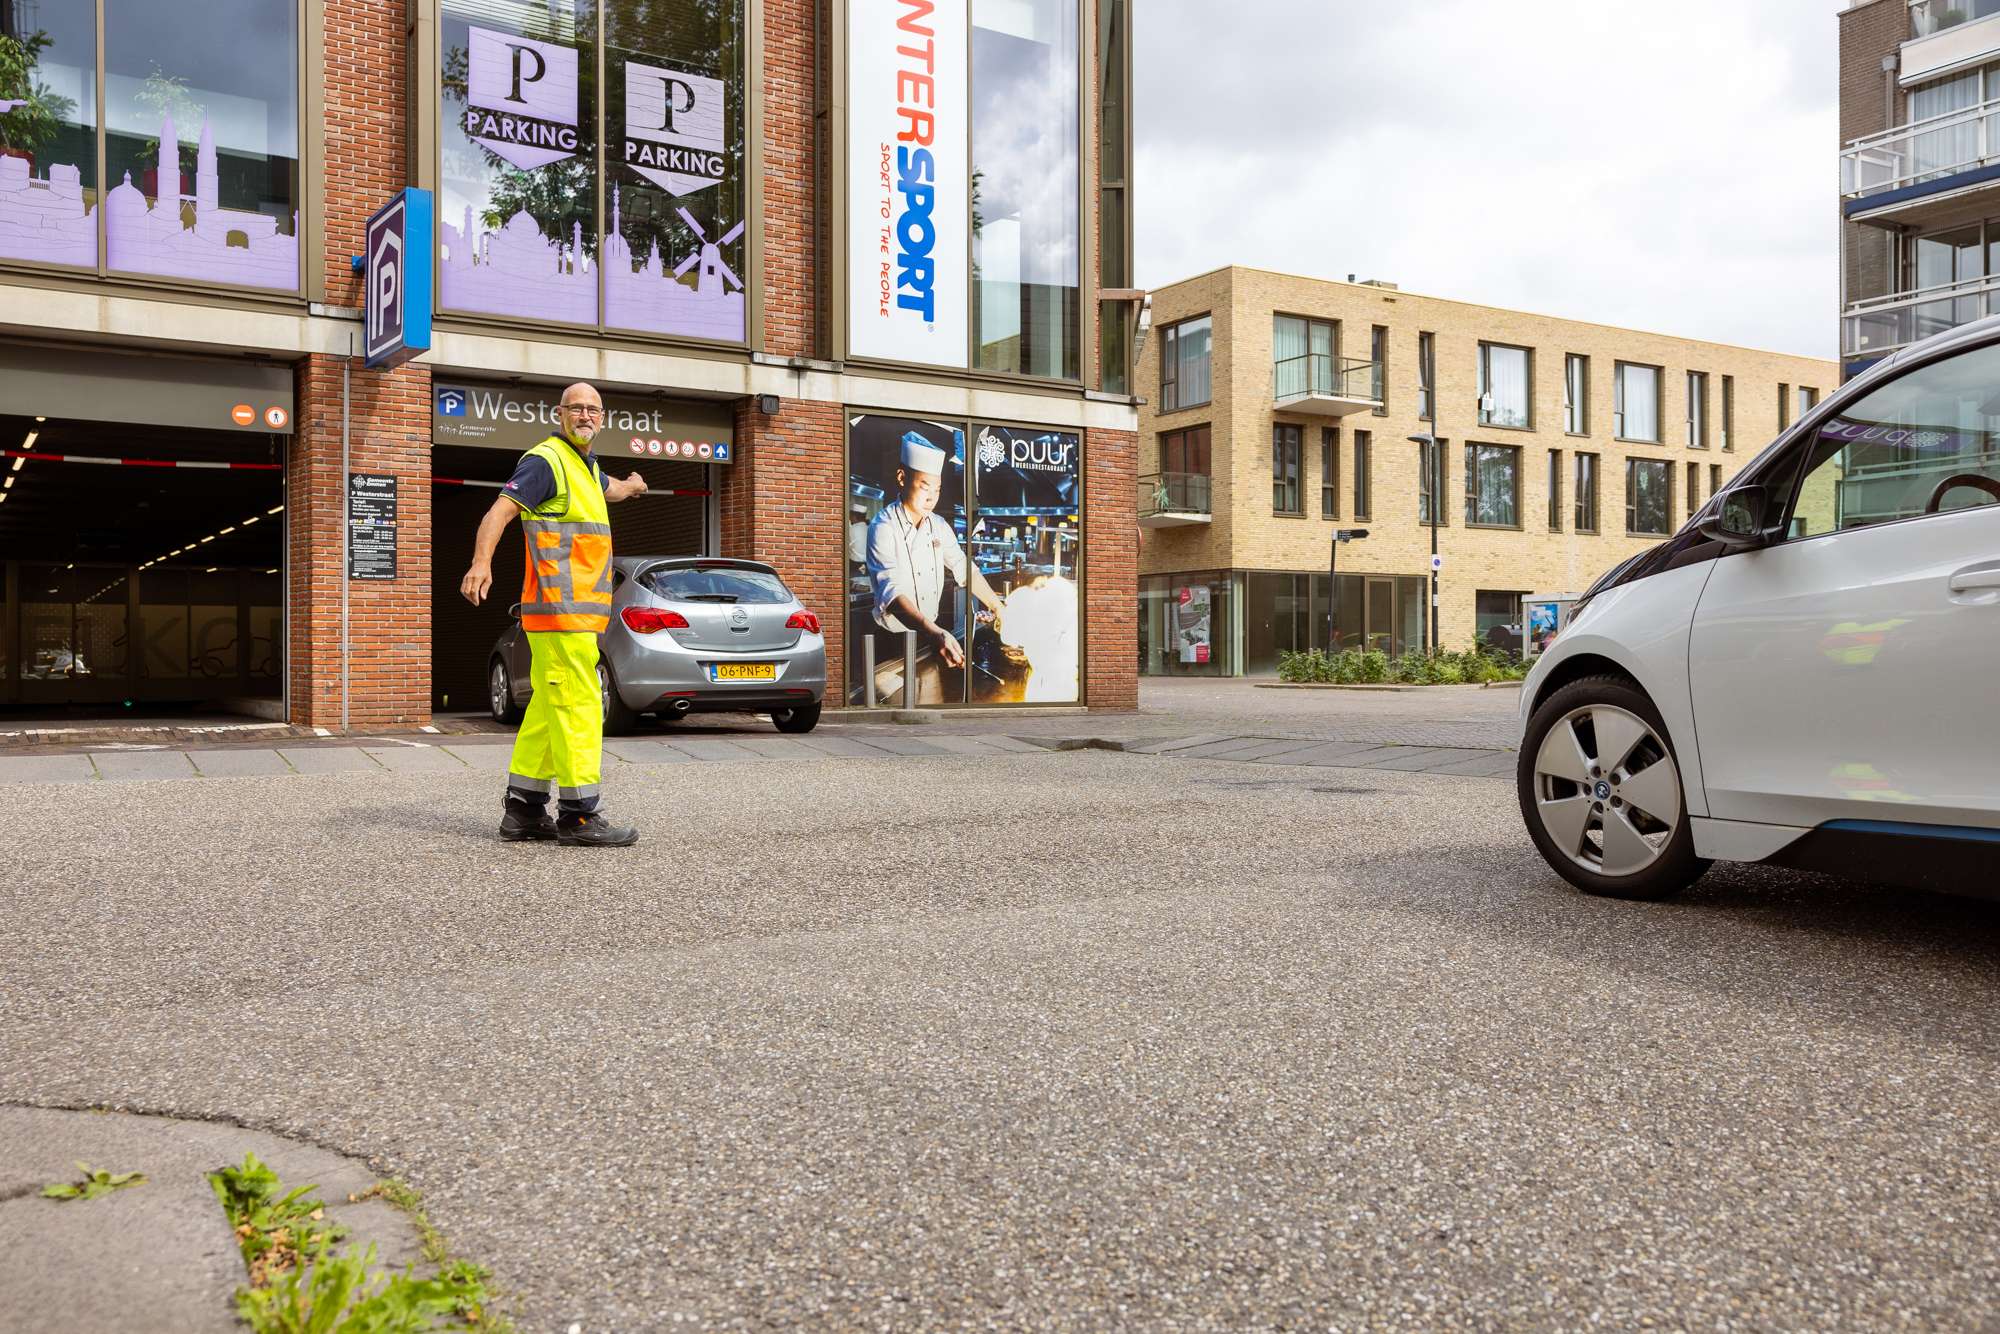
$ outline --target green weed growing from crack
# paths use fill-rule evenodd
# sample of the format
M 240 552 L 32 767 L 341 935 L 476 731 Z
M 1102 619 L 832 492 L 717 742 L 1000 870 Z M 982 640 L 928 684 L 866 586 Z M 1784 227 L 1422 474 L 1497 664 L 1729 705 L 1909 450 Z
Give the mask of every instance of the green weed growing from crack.
M 148 1180 L 143 1172 L 114 1173 L 92 1169 L 85 1163 L 78 1161 L 76 1165 L 81 1175 L 81 1181 L 56 1183 L 45 1186 L 40 1193 L 43 1197 L 57 1200 L 94 1199 L 113 1191 L 143 1184 Z

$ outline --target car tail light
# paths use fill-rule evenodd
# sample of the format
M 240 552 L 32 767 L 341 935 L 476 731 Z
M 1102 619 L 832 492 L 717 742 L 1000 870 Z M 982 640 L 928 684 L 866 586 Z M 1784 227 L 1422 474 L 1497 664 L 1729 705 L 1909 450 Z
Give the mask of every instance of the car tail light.
M 792 614 L 786 624 L 786 628 L 798 629 L 809 633 L 818 634 L 822 631 L 819 620 L 813 612 L 803 609 Z
M 621 611 L 620 616 L 625 625 L 634 632 L 642 634 L 651 634 L 661 630 L 684 629 L 689 628 L 689 623 L 680 613 L 666 609 L 637 606 L 628 606 Z

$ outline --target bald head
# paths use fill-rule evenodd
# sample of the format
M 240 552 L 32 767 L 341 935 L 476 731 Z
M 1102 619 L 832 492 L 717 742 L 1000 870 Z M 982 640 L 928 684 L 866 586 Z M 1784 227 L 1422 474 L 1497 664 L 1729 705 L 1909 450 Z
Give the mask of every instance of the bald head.
M 559 413 L 562 432 L 575 444 L 587 448 L 603 422 L 603 409 L 601 397 L 593 386 L 585 382 L 577 382 L 567 387 L 561 395 Z

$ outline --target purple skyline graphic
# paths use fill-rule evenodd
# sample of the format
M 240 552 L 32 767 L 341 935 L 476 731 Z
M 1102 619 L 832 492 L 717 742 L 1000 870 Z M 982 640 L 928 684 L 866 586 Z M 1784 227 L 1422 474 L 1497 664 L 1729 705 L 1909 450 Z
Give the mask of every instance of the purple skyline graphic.
M 220 207 L 216 149 L 211 128 L 204 118 L 198 145 L 194 195 L 180 195 L 176 128 L 170 113 L 163 118 L 159 144 L 172 155 L 173 169 L 162 171 L 159 200 L 149 201 L 128 173 L 104 198 L 107 264 L 114 270 L 287 290 L 298 286 L 297 237 L 279 232 L 280 219 L 267 213 Z M 16 259 L 95 267 L 97 227 L 81 188 L 77 166 L 51 163 L 45 180 L 35 181 L 26 158 L 0 156 L 0 255 Z
M 440 223 L 442 304 L 450 309 L 583 324 L 596 323 L 597 269 L 583 249 L 581 224 L 573 224 L 568 244 L 546 238 L 532 215 L 518 211 L 498 230 L 486 230 L 466 205 L 459 224 Z M 739 342 L 745 334 L 742 282 L 720 255 L 743 231 L 742 222 L 713 240 L 683 209 L 680 216 L 701 243 L 670 270 L 655 241 L 643 259 L 636 261 L 621 231 L 621 195 L 614 186 L 612 227 L 605 241 L 605 322 L 618 328 Z M 693 286 L 682 280 L 693 272 Z

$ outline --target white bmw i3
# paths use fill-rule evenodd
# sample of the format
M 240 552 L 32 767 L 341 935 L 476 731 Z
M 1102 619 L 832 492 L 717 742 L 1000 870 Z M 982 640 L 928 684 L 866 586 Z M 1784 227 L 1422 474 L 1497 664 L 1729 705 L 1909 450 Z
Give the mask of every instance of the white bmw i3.
M 1531 837 L 1556 872 L 1585 891 L 1628 898 L 1659 898 L 1694 882 L 1714 860 L 1765 862 L 1941 890 L 2000 895 L 2000 316 L 1929 338 L 1869 368 L 1790 428 L 1670 540 L 1611 570 L 1587 591 L 1524 685 L 1518 796 Z

